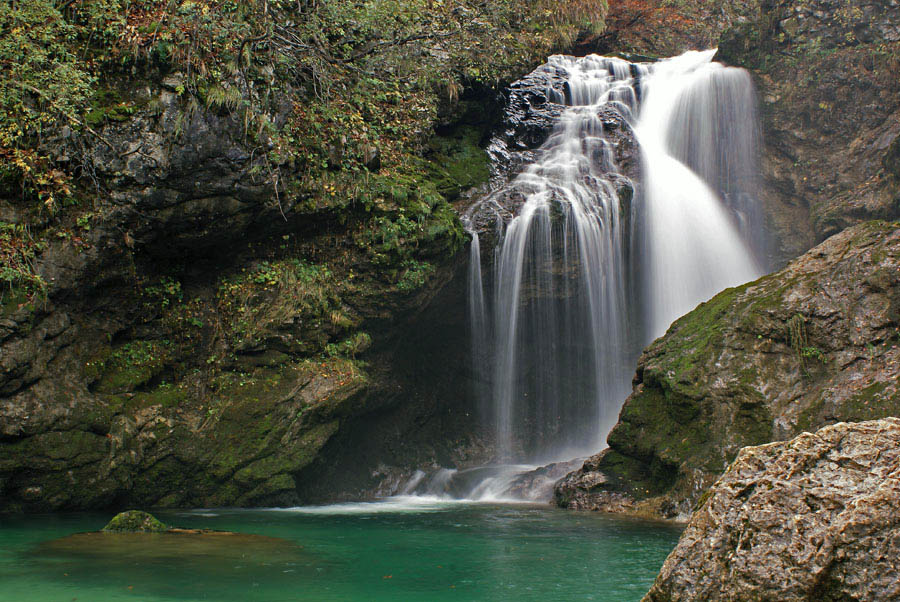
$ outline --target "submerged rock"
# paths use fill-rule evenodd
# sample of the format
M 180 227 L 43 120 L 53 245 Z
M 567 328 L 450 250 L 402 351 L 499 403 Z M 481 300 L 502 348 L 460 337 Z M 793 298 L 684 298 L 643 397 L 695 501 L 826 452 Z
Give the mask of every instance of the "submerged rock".
M 102 530 L 102 532 L 109 533 L 133 533 L 137 532 L 150 533 L 157 533 L 169 531 L 169 527 L 147 512 L 133 510 L 117 514 Z
M 686 515 L 743 447 L 787 439 L 841 421 L 862 421 L 900 414 L 900 223 L 871 222 L 846 230 L 802 256 L 781 271 L 745 285 L 727 290 L 675 322 L 665 336 L 652 343 L 640 358 L 632 391 L 608 440 L 610 449 L 586 462 L 584 468 L 557 484 L 556 501 L 564 507 L 646 512 L 669 518 Z
M 306 558 L 302 546 L 292 541 L 268 536 L 212 530 L 171 529 L 151 536 L 141 533 L 128 532 L 108 533 L 102 532 L 80 533 L 43 543 L 36 550 L 39 556 L 50 558 L 64 558 L 77 573 L 101 570 L 114 574 L 137 564 L 154 564 L 169 565 L 183 562 L 204 577 L 220 575 L 224 568 L 239 563 L 254 567 L 267 567 L 271 570 L 286 564 L 293 566 Z
M 712 487 L 664 565 L 644 602 L 691 600 L 892 600 L 900 598 L 900 513 L 900 419 L 890 418 L 855 424 L 842 423 L 801 435 L 790 441 L 745 448 L 721 479 Z

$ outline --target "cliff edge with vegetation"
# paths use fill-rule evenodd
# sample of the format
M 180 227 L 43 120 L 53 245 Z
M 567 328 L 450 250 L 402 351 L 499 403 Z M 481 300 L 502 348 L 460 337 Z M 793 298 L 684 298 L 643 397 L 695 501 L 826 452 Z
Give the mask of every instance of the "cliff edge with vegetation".
M 377 1 L 373 2 L 297 1 L 40 0 L 6 3 L 0 10 L 0 234 L 2 317 L 0 321 L 0 511 L 142 506 L 268 505 L 365 490 L 401 467 L 466 459 L 478 450 L 461 394 L 458 376 L 448 372 L 424 384 L 421 376 L 465 346 L 464 333 L 432 318 L 461 310 L 434 297 L 454 280 L 465 236 L 450 200 L 488 178 L 487 140 L 502 101 L 500 90 L 581 32 L 603 26 L 603 3 Z

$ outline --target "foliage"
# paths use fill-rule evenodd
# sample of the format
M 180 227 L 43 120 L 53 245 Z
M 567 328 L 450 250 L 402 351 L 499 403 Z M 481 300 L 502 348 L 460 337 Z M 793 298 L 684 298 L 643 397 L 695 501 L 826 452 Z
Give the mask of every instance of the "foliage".
M 299 260 L 293 259 L 285 261 L 262 262 L 253 269 L 222 280 L 218 295 L 218 309 L 234 346 L 238 349 L 246 349 L 254 346 L 281 324 L 294 318 L 316 324 L 342 322 L 335 294 L 332 274 L 326 266 L 308 264 Z
M 257 176 L 273 185 L 277 206 L 337 212 L 344 221 L 353 210 L 371 213 L 362 219 L 382 238 L 373 258 L 408 273 L 405 262 L 414 261 L 420 240 L 443 232 L 458 244 L 462 232 L 448 224 L 443 194 L 453 192 L 444 182 L 439 192 L 431 180 L 448 178 L 429 169 L 424 157 L 442 103 L 454 103 L 467 85 L 494 85 L 512 78 L 581 32 L 600 31 L 607 8 L 604 1 L 502 0 L 364 0 L 10 0 L 0 6 L 0 196 L 51 215 L 67 201 L 102 188 L 90 167 L 91 157 L 83 141 L 111 146 L 102 133 L 108 124 L 129 119 L 140 107 L 128 98 L 130 87 L 169 79 L 181 101 L 183 126 L 197 110 L 229 115 L 242 126 L 235 131 L 257 160 Z M 41 289 L 27 268 L 32 255 L 22 255 L 4 274 L 4 280 Z M 91 222 L 83 220 L 77 224 L 86 233 Z M 69 157 L 73 148 L 83 157 Z
M 600 52 L 632 52 L 653 56 L 667 56 L 694 46 L 699 42 L 709 46 L 715 45 L 718 35 L 716 19 L 726 12 L 740 10 L 732 0 L 615 0 L 609 4 L 605 30 L 587 41 L 591 48 Z
M 434 271 L 434 266 L 426 262 L 422 262 L 414 260 L 406 260 L 403 265 L 403 273 L 397 284 L 398 289 L 404 291 L 411 291 L 420 288 L 424 285 L 428 278 Z
M 52 165 L 50 158 L 36 149 L 33 140 L 49 133 L 69 116 L 74 116 L 89 97 L 94 80 L 80 65 L 73 48 L 77 35 L 77 29 L 66 21 L 51 0 L 30 0 L 26 2 L 11 1 L 0 4 L 0 70 L 4 74 L 0 79 L 0 180 L 20 182 L 22 190 L 35 196 L 49 206 L 53 205 L 55 195 L 69 193 L 66 175 Z
M 371 344 L 371 337 L 368 333 L 362 332 L 357 332 L 352 336 L 338 343 L 327 344 L 325 348 L 326 355 L 333 358 L 342 357 L 354 358 L 359 354 L 366 350 Z
M 250 133 L 275 137 L 274 159 L 299 159 L 317 168 L 328 161 L 321 148 L 294 153 L 292 133 L 326 134 L 312 139 L 335 143 L 332 126 L 354 134 L 349 159 L 362 153 L 381 135 L 397 138 L 421 133 L 420 128 L 404 126 L 398 112 L 416 121 L 434 111 L 434 92 L 458 90 L 458 81 L 495 81 L 505 77 L 579 31 L 602 28 L 605 6 L 603 2 L 556 3 L 550 0 L 478 2 L 474 0 L 370 0 L 363 2 L 332 0 L 56 0 L 9 1 L 0 6 L 0 169 L 5 177 L 20 183 L 24 192 L 52 206 L 57 198 L 70 193 L 68 175 L 41 148 L 40 142 L 64 124 L 88 131 L 101 114 L 91 103 L 99 81 L 119 69 L 126 74 L 150 68 L 180 72 L 184 77 L 178 93 L 201 100 L 210 109 L 239 113 Z M 270 116 L 295 88 L 314 101 L 295 103 L 292 125 L 283 133 Z
M 805 317 L 801 314 L 797 313 L 787 322 L 788 330 L 788 338 L 790 346 L 794 350 L 798 357 L 801 369 L 804 375 L 808 375 L 808 369 L 807 360 L 815 360 L 822 363 L 827 363 L 827 359 L 824 353 L 817 347 L 810 344 L 807 329 L 807 322 Z
M 156 284 L 144 288 L 144 293 L 149 303 L 165 308 L 171 304 L 180 303 L 183 299 L 182 287 L 180 282 L 170 277 L 164 277 Z
M 3 286 L 0 290 L 0 302 L 6 297 L 16 297 L 23 303 L 32 303 L 45 295 L 46 284 L 34 268 L 34 262 L 36 255 L 43 247 L 43 243 L 35 242 L 32 238 L 28 229 L 23 225 L 0 222 L 0 282 Z

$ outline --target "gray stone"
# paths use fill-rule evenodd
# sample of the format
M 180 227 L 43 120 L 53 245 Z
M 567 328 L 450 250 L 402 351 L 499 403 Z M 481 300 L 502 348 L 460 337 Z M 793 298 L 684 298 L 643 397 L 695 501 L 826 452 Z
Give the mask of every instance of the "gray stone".
M 644 602 L 742 600 L 814 601 L 833 600 L 897 600 L 900 596 L 900 431 L 900 419 L 888 418 L 877 421 L 835 424 L 813 433 L 804 433 L 790 441 L 745 448 L 709 492 L 700 508 L 694 513 L 675 550 L 669 556 Z

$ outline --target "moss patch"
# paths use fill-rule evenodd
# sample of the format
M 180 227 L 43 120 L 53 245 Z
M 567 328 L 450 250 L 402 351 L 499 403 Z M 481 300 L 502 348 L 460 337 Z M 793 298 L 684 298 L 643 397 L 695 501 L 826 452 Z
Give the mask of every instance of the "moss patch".
M 120 513 L 113 518 L 101 531 L 108 533 L 134 533 L 138 532 L 147 533 L 160 533 L 168 531 L 169 527 L 150 514 L 142 511 L 133 510 Z
M 428 176 L 435 184 L 438 191 L 451 201 L 455 199 L 464 191 L 488 181 L 490 174 L 489 166 L 490 162 L 489 157 L 479 143 L 483 132 L 476 127 L 465 126 L 459 128 L 449 136 L 435 136 L 429 143 L 429 155 Z

